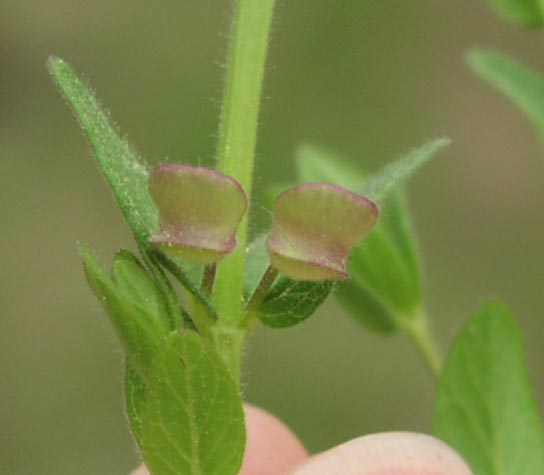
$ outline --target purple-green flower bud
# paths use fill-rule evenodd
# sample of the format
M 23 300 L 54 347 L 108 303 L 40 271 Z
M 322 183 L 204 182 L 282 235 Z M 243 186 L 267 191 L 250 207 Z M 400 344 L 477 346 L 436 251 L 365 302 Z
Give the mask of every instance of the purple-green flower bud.
M 157 233 L 150 238 L 149 242 L 163 250 L 166 254 L 200 264 L 209 264 L 217 261 L 233 250 L 236 245 L 236 231 L 247 209 L 247 199 L 245 193 L 239 183 L 230 177 L 211 169 L 178 164 L 167 164 L 158 167 L 151 174 L 149 187 L 151 195 L 158 208 L 160 216 L 160 227 Z
M 346 266 L 346 260 L 351 250 L 373 229 L 379 214 L 377 205 L 368 199 L 337 186 L 324 183 L 309 183 L 296 186 L 283 193 L 276 199 L 273 228 L 266 242 L 272 265 L 292 279 L 318 281 L 347 278 L 348 274 Z

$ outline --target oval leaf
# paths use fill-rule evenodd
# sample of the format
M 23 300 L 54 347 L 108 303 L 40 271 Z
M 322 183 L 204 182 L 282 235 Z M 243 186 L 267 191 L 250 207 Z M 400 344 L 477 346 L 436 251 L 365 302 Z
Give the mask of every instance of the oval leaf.
M 502 303 L 494 302 L 482 306 L 457 337 L 449 354 L 439 382 L 434 426 L 436 435 L 446 441 L 460 452 L 478 475 L 535 475 L 544 473 L 544 431 L 535 400 L 531 392 L 525 361 L 522 341 L 516 322 L 506 307 Z
M 245 428 L 242 402 L 237 387 L 223 363 L 204 339 L 192 332 L 172 333 L 154 361 L 153 372 L 148 384 L 144 410 L 140 415 L 141 425 L 140 437 L 142 453 L 147 466 L 153 475 L 236 475 L 241 465 L 245 443 Z

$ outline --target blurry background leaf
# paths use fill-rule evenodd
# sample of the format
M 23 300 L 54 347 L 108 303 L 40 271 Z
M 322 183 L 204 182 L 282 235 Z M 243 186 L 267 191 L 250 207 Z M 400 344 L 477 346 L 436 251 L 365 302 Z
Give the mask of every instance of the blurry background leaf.
M 457 449 L 470 464 L 476 475 L 533 475 L 544 472 L 544 429 L 528 378 L 522 340 L 514 318 L 503 303 L 491 302 L 481 306 L 456 339 L 449 354 L 439 382 L 435 418 L 435 434 Z
M 527 27 L 540 27 L 544 22 L 544 5 L 541 0 L 490 0 L 493 5 L 501 14 L 504 18 L 514 23 Z
M 489 51 L 475 50 L 468 57 L 468 62 L 474 72 L 504 94 L 522 111 L 526 114 L 536 127 L 542 140 L 544 141 L 544 79 L 540 76 L 510 59 L 504 56 Z
M 245 425 L 241 399 L 236 385 L 231 379 L 227 369 L 206 341 L 193 332 L 176 332 L 170 336 L 154 361 L 153 373 L 147 388 L 147 394 L 143 408 L 135 405 L 134 410 L 143 409 L 139 416 L 141 423 L 141 447 L 146 464 L 154 475 L 234 475 L 238 473 L 244 452 L 245 440 Z
M 310 143 L 306 143 L 301 145 L 297 148 L 295 153 L 297 176 L 300 183 L 313 182 L 324 182 L 338 185 L 357 193 L 361 188 L 364 182 L 364 173 L 363 169 L 358 169 L 347 164 L 345 159 L 338 154 L 334 152 Z

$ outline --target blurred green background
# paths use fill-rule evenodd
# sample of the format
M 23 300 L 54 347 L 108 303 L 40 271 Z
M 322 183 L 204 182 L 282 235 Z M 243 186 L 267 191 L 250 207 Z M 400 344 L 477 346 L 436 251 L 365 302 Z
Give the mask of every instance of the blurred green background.
M 107 263 L 117 248 L 131 246 L 131 237 L 91 157 L 90 150 L 46 72 L 45 61 L 51 53 L 65 58 L 87 77 L 124 132 L 152 164 L 167 160 L 212 165 L 224 73 L 223 66 L 231 1 L 52 0 L 0 1 L 0 118 L 2 245 L 2 276 L 0 280 L 0 472 L 15 475 L 32 474 L 125 475 L 137 462 L 122 410 L 121 351 L 104 313 L 86 286 L 76 250 L 77 241 L 94 246 Z M 471 74 L 462 61 L 467 50 L 476 45 L 502 50 L 544 71 L 543 33 L 521 31 L 501 21 L 483 1 L 296 0 L 278 2 L 268 67 L 259 136 L 256 189 L 293 176 L 293 148 L 301 141 L 312 141 L 335 150 L 370 170 L 439 135 L 448 134 L 455 144 L 415 177 L 408 190 L 423 256 L 425 292 L 436 333 L 444 348 L 480 302 L 493 296 L 505 299 L 518 316 L 524 332 L 536 390 L 543 402 L 544 276 L 544 153 L 529 123 L 510 104 Z M 303 326 L 284 331 L 258 330 L 247 352 L 244 389 L 248 399 L 278 414 L 294 428 L 313 452 L 360 434 L 391 429 L 430 430 L 434 384 L 404 337 L 383 338 L 366 332 L 331 300 Z

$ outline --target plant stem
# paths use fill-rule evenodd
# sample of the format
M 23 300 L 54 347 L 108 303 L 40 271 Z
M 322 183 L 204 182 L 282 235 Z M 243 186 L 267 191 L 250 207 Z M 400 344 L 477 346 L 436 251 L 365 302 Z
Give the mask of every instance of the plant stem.
M 245 316 L 244 327 L 249 330 L 253 325 L 256 316 L 256 312 L 274 283 L 278 275 L 278 271 L 273 267 L 269 266 L 263 275 L 257 287 L 247 305 L 245 311 Z
M 408 324 L 404 325 L 405 330 L 410 337 L 415 346 L 426 365 L 433 377 L 437 378 L 440 374 L 443 364 L 442 358 L 430 331 L 427 316 L 424 311 L 420 311 L 416 317 Z
M 237 0 L 233 20 L 230 48 L 227 65 L 227 73 L 219 136 L 217 169 L 235 179 L 242 185 L 250 203 L 258 116 L 269 33 L 274 4 L 274 0 Z M 238 245 L 236 250 L 224 259 L 218 267 L 213 294 L 213 299 L 220 318 L 219 324 L 234 327 L 238 326 L 243 318 L 243 289 L 248 217 L 247 213 L 239 228 L 237 236 Z
M 237 0 L 234 11 L 229 52 L 227 62 L 227 72 L 218 144 L 218 170 L 236 179 L 242 186 L 251 204 L 251 196 L 258 117 L 270 26 L 274 4 L 274 0 Z M 237 235 L 237 249 L 223 260 L 217 269 L 213 291 L 213 301 L 218 314 L 218 320 L 213 329 L 214 345 L 229 369 L 235 381 L 239 381 L 242 350 L 245 337 L 247 333 L 242 324 L 244 317 L 244 301 L 243 294 L 248 220 L 249 210 L 240 225 Z
M 212 293 L 214 282 L 216 271 L 216 263 L 205 266 L 202 278 L 201 285 L 201 290 L 207 298 L 210 298 Z

